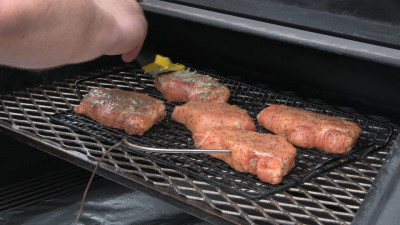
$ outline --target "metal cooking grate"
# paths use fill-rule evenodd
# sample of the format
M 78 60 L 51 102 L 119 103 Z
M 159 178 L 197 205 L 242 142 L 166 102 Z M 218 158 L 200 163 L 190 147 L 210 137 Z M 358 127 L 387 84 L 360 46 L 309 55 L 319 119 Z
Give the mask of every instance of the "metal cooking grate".
M 335 116 L 357 122 L 363 131 L 353 150 L 346 154 L 342 155 L 329 154 L 319 150 L 299 148 L 296 157 L 296 165 L 284 178 L 281 183 L 276 185 L 260 182 L 255 175 L 239 173 L 223 162 L 210 156 L 201 154 L 183 154 L 179 155 L 173 154 L 147 153 L 133 149 L 129 149 L 132 154 L 148 158 L 158 163 L 183 172 L 197 179 L 202 179 L 224 189 L 226 192 L 239 194 L 251 198 L 260 198 L 303 182 L 329 169 L 349 161 L 361 158 L 372 151 L 386 146 L 392 134 L 392 130 L 390 126 L 336 110 L 309 103 L 303 100 L 291 98 L 287 96 L 258 88 L 239 82 L 212 74 L 216 78 L 229 87 L 232 93 L 229 102 L 246 109 L 253 118 L 256 124 L 256 115 L 265 107 L 270 104 L 285 104 Z M 79 115 L 70 110 L 53 115 L 51 119 L 114 145 L 124 138 L 132 143 L 143 146 L 165 148 L 195 148 L 189 131 L 182 125 L 170 119 L 173 110 L 176 104 L 166 103 L 167 117 L 142 136 L 134 136 L 128 135 L 122 130 L 105 127 L 85 116 Z M 160 99 L 161 95 L 153 86 L 151 76 L 138 70 L 135 74 L 137 85 L 132 85 L 131 89 L 146 93 Z M 75 84 L 78 93 L 81 94 L 80 89 L 86 87 L 102 76 L 97 74 L 95 77 L 78 80 Z M 265 129 L 258 125 L 258 132 L 269 132 Z
M 246 223 L 255 224 L 350 224 L 387 155 L 392 142 L 385 148 L 381 149 L 366 157 L 330 170 L 301 184 L 260 199 L 254 200 L 238 194 L 225 192 L 217 186 L 203 180 L 191 178 L 186 174 L 142 156 L 134 154 L 123 149 L 116 149 L 109 153 L 101 167 L 107 169 L 127 181 L 144 181 L 154 186 L 155 189 L 162 191 L 168 190 L 171 196 L 171 201 L 181 195 L 189 200 L 187 204 L 195 204 L 202 203 L 202 209 L 206 212 L 216 210 L 223 213 L 217 216 L 231 222 L 231 217 L 243 219 Z M 74 86 L 75 79 L 68 79 L 64 81 L 27 89 L 0 96 L 0 124 L 3 129 L 11 129 L 15 134 L 26 133 L 47 143 L 51 143 L 53 147 L 50 151 L 59 152 L 69 156 L 67 160 L 77 162 L 83 161 L 94 165 L 110 145 L 96 138 L 63 125 L 52 122 L 49 117 L 55 113 L 71 109 L 80 102 Z M 87 91 L 95 86 L 114 87 L 131 90 L 135 87 L 141 87 L 135 76 L 135 65 L 126 65 L 118 67 L 112 67 L 86 74 L 81 78 L 101 74 L 109 75 L 83 84 L 82 87 Z M 247 92 L 249 95 L 238 97 L 238 101 L 243 102 L 250 101 L 256 98 L 263 97 L 258 88 L 246 85 L 238 87 L 232 94 Z M 283 104 L 297 104 L 297 100 L 289 97 L 279 99 L 277 94 L 270 94 L 268 99 L 276 100 Z M 379 123 L 372 123 L 367 127 L 377 130 L 383 129 Z M 150 86 L 152 80 L 139 74 L 143 83 Z M 332 109 L 320 103 L 317 110 Z M 216 214 L 209 213 L 208 221 L 212 221 Z M 250 103 L 247 107 L 257 107 Z M 377 136 L 377 140 L 386 141 Z M 300 107 L 309 107 L 309 105 L 301 105 Z M 333 114 L 332 110 L 325 113 Z

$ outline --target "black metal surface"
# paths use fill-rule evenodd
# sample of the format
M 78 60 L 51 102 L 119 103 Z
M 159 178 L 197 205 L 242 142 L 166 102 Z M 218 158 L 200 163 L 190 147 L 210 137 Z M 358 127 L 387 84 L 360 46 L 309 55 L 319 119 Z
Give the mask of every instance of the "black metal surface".
M 319 150 L 298 148 L 298 153 L 296 157 L 296 165 L 280 184 L 272 185 L 261 182 L 254 176 L 237 172 L 223 162 L 210 156 L 199 154 L 186 154 L 182 155 L 147 153 L 130 149 L 130 154 L 143 156 L 156 162 L 183 172 L 195 178 L 204 180 L 222 188 L 229 193 L 236 193 L 251 198 L 260 198 L 276 192 L 281 191 L 307 180 L 327 170 L 347 162 L 365 157 L 368 153 L 387 146 L 392 134 L 392 128 L 388 125 L 364 118 L 358 115 L 354 115 L 342 112 L 329 107 L 319 105 L 256 87 L 237 81 L 211 74 L 231 89 L 231 96 L 229 103 L 237 105 L 247 110 L 255 121 L 256 115 L 265 107 L 271 104 L 283 104 L 306 109 L 316 112 L 334 116 L 357 122 L 364 131 L 352 151 L 343 155 L 337 155 L 329 154 Z M 111 144 L 115 144 L 124 138 L 135 144 L 151 147 L 174 148 L 194 148 L 190 132 L 181 124 L 175 122 L 169 119 L 175 104 L 166 103 L 167 117 L 142 136 L 131 136 L 120 130 L 105 127 L 87 117 L 76 114 L 72 111 L 65 111 L 52 115 L 51 119 L 85 133 L 96 137 Z M 132 85 L 125 89 L 137 90 L 157 98 L 162 98 L 160 94 L 152 85 L 153 78 L 135 69 L 135 74 L 137 81 L 136 86 Z M 94 79 L 102 76 L 97 74 L 95 77 L 87 78 L 74 83 L 80 93 L 80 88 L 88 87 L 85 82 L 93 83 Z M 257 130 L 263 132 L 269 132 L 258 125 Z
M 50 168 L 48 172 L 44 174 L 38 174 L 34 177 L 17 183 L 9 184 L 5 185 L 0 188 L 0 212 L 18 210 L 25 207 L 39 203 L 48 199 L 76 189 L 78 187 L 83 187 L 87 183 L 90 176 L 89 172 L 70 165 L 63 168 L 64 169 Z
M 245 1 L 241 0 L 217 1 L 204 0 L 164 0 L 164 1 L 192 7 L 255 20 L 268 22 L 281 25 L 339 37 L 385 46 L 400 48 L 400 39 L 399 32 L 400 16 L 398 12 L 400 8 L 400 4 L 394 0 L 387 0 L 378 2 L 372 1 L 348 0 L 323 0 L 318 2 L 307 0 L 284 0 L 280 1 L 262 0 L 249 0 Z
M 400 180 L 398 179 L 400 174 L 400 137 L 398 137 L 385 163 L 382 167 L 367 195 L 364 202 L 361 206 L 352 223 L 353 225 L 373 224 L 377 225 L 392 224 L 397 224 L 400 219 L 400 214 L 397 213 L 400 206 Z
M 272 46 L 272 49 L 277 48 L 281 49 L 282 45 L 290 44 L 290 48 L 297 47 L 303 47 L 310 51 L 315 50 L 335 55 L 341 60 L 344 56 L 381 64 L 391 66 L 399 67 L 399 61 L 400 55 L 398 49 L 391 47 L 387 47 L 352 39 L 330 35 L 304 29 L 291 27 L 270 22 L 262 21 L 225 13 L 221 13 L 209 10 L 164 1 L 154 0 L 147 0 L 141 4 L 151 25 L 149 28 L 149 38 L 153 35 L 152 28 L 161 36 L 159 42 L 163 43 L 160 47 L 167 45 L 174 45 L 175 47 L 169 49 L 169 53 L 176 49 L 185 50 L 181 56 L 186 57 L 188 52 L 194 52 L 189 50 L 196 47 L 202 49 L 192 55 L 207 55 L 205 57 L 210 57 L 211 52 L 222 59 L 221 56 L 224 55 L 230 59 L 233 66 L 237 60 L 246 60 L 247 54 L 243 54 L 243 50 L 237 50 L 236 45 L 249 47 L 256 46 L 256 50 L 250 54 L 273 55 L 275 58 L 277 53 L 270 52 L 269 49 L 262 49 L 259 44 L 246 41 L 251 36 L 262 38 L 263 42 L 276 41 L 279 47 Z M 214 37 L 207 29 L 203 34 L 198 34 L 199 28 L 198 24 L 208 26 L 208 28 L 215 28 L 222 29 L 225 34 L 222 43 L 218 43 L 218 37 Z M 265 7 L 273 13 L 266 13 L 266 15 L 280 15 L 287 12 L 286 7 L 282 8 L 275 8 Z M 320 19 L 319 15 L 315 15 L 308 18 L 310 23 L 314 22 L 318 23 Z M 152 14 L 164 17 L 162 21 L 151 21 Z M 394 26 L 393 34 L 386 37 L 395 37 L 399 32 L 399 26 Z M 192 28 L 188 28 L 181 26 L 186 21 L 193 22 Z M 229 49 L 224 52 L 220 52 L 214 47 L 210 47 L 216 45 L 218 49 L 222 46 Z M 309 16 L 308 13 L 302 15 L 296 8 L 291 10 L 294 14 L 300 14 L 299 16 Z M 240 40 L 231 39 L 238 35 L 243 33 L 244 39 Z M 332 22 L 332 18 L 326 20 L 335 24 L 347 24 L 343 21 L 338 21 Z M 375 31 L 371 34 L 386 34 L 386 31 Z M 355 31 L 353 27 L 349 25 L 349 33 L 353 34 Z M 262 6 L 256 5 L 252 6 L 262 12 Z M 371 23 L 367 20 L 367 24 L 362 26 L 367 28 L 371 27 Z M 173 18 L 179 20 L 171 23 L 168 18 Z M 229 43 L 234 41 L 234 46 L 230 48 Z M 287 15 L 287 19 L 295 19 L 292 17 Z M 297 57 L 292 51 L 291 57 Z M 238 6 L 234 4 L 230 5 L 234 8 Z M 245 66 L 241 61 L 238 65 Z M 164 28 L 169 35 L 165 35 Z M 307 58 L 306 58 L 308 62 L 314 62 Z M 274 63 L 265 62 L 265 65 Z M 324 74 L 328 72 L 325 67 Z M 331 32 L 334 29 L 326 29 Z M 156 26 L 161 26 L 161 28 L 156 28 Z M 169 43 L 168 39 L 173 39 Z M 299 63 L 294 68 L 299 67 Z M 160 48 L 156 51 L 159 52 Z
M 95 224 L 132 225 L 151 224 L 176 225 L 180 224 L 195 225 L 208 225 L 210 224 L 190 215 L 175 207 L 169 204 L 149 196 L 141 192 L 127 188 L 116 183 L 100 177 L 97 178 L 90 187 L 85 203 L 83 212 L 79 219 L 78 224 L 88 225 Z M 70 186 L 75 185 L 75 188 L 66 193 L 61 192 L 56 196 L 49 198 L 45 201 L 19 209 L 2 212 L 0 210 L 0 224 L 46 224 L 68 225 L 75 224 L 75 219 L 78 214 L 85 185 L 81 185 L 71 182 Z M 51 185 L 46 188 L 49 189 L 54 188 L 53 193 L 60 190 Z M 49 183 L 49 179 L 54 178 L 50 176 L 48 180 L 43 180 L 43 186 Z M 35 196 L 34 191 L 30 195 Z M 30 179 L 25 182 L 29 184 Z M 60 173 L 59 177 L 65 174 Z M 90 173 L 82 169 L 85 173 Z M 67 182 L 68 178 L 63 181 Z M 57 182 L 56 178 L 53 182 Z M 70 169 L 71 166 L 65 170 Z M 88 178 L 84 180 L 87 182 Z M 25 197 L 21 195 L 21 198 Z

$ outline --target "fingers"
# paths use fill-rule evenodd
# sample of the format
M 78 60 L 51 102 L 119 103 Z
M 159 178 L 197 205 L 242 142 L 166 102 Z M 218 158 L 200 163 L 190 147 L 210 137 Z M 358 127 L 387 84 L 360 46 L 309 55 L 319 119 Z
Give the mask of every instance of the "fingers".
M 113 17 L 114 23 L 112 30 L 108 31 L 107 36 L 104 38 L 109 40 L 105 47 L 107 50 L 103 53 L 106 55 L 121 55 L 123 62 L 130 62 L 134 60 L 138 54 L 142 46 L 147 34 L 147 21 L 142 10 L 136 1 L 126 0 L 113 1 L 105 0 L 98 0 L 97 2 L 102 5 L 100 7 Z
M 124 54 L 122 54 L 122 60 L 127 63 L 128 63 L 132 61 L 136 58 L 140 51 L 141 47 L 140 45 L 139 47 L 137 47 L 129 52 Z

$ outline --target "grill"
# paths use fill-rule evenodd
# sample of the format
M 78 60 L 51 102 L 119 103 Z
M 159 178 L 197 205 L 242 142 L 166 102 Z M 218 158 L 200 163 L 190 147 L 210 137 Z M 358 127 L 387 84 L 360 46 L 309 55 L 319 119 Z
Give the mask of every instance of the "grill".
M 183 172 L 197 179 L 205 180 L 229 192 L 235 192 L 249 198 L 259 198 L 302 182 L 328 169 L 364 156 L 372 151 L 386 146 L 392 135 L 392 128 L 384 124 L 330 108 L 317 105 L 302 100 L 265 90 L 243 83 L 215 75 L 211 75 L 230 88 L 232 95 L 229 102 L 246 109 L 252 117 L 256 125 L 256 114 L 269 104 L 284 104 L 299 108 L 305 108 L 312 111 L 339 117 L 357 122 L 364 131 L 352 151 L 344 155 L 336 155 L 308 149 L 299 148 L 296 160 L 296 166 L 280 185 L 270 185 L 258 181 L 255 176 L 241 174 L 236 172 L 224 163 L 211 157 L 197 154 L 184 155 L 158 154 L 148 154 L 132 149 L 134 154 L 149 158 L 158 163 Z M 64 111 L 51 117 L 51 119 L 85 133 L 96 137 L 113 145 L 119 143 L 123 138 L 135 144 L 149 147 L 170 148 L 195 148 L 190 133 L 184 126 L 169 119 L 164 120 L 143 136 L 131 136 L 119 130 L 107 128 L 86 117 L 78 115 L 72 111 Z M 78 95 L 82 92 L 79 88 L 85 88 L 85 94 L 91 88 L 100 86 L 112 88 L 131 87 L 135 90 L 143 92 L 159 99 L 163 98 L 153 85 L 153 78 L 134 68 L 134 72 L 130 74 L 100 78 L 101 75 L 77 81 L 75 85 Z M 170 118 L 175 105 L 167 102 L 167 118 Z M 259 126 L 257 131 L 264 132 L 269 132 Z
M 286 104 L 356 121 L 364 130 L 355 150 L 342 158 L 331 160 L 332 156 L 300 149 L 301 155 L 297 160 L 298 166 L 293 173 L 297 175 L 288 175 L 282 186 L 272 187 L 261 183 L 249 175 L 239 175 L 223 163 L 205 155 L 191 155 L 147 154 L 123 148 L 118 148 L 108 153 L 98 173 L 103 176 L 132 188 L 136 188 L 171 203 L 213 223 L 288 224 L 302 223 L 307 224 L 349 224 L 353 218 L 393 144 L 390 121 L 379 118 L 370 119 L 348 108 L 337 109 L 319 102 L 310 101 L 277 93 L 223 77 L 217 77 L 231 89 L 232 93 L 231 103 L 247 109 L 253 118 L 265 106 L 272 103 Z M 110 146 L 121 138 L 121 131 L 100 127 L 84 117 L 76 115 L 69 110 L 80 102 L 78 93 L 74 84 L 77 78 L 69 79 L 22 90 L 0 96 L 0 126 L 4 132 L 12 134 L 21 140 L 90 170 Z M 94 76 L 102 76 L 77 84 L 83 93 L 91 88 L 100 86 L 142 91 L 159 98 L 159 94 L 152 86 L 152 79 L 137 71 L 137 66 L 128 64 L 121 66 L 110 66 L 97 71 L 85 74 L 78 78 L 90 78 Z M 168 119 L 174 105 L 167 103 L 168 115 L 165 121 L 155 126 L 141 138 L 131 137 L 131 141 L 144 145 L 182 148 L 193 147 L 189 133 L 184 127 Z M 305 177 L 315 167 L 321 170 Z M 234 188 L 222 185 L 227 179 Z M 321 168 L 319 163 L 320 159 L 328 160 Z M 393 138 L 399 134 L 396 127 L 393 131 Z M 77 129 L 82 123 L 86 124 L 84 129 Z M 200 168 L 201 176 L 195 175 Z

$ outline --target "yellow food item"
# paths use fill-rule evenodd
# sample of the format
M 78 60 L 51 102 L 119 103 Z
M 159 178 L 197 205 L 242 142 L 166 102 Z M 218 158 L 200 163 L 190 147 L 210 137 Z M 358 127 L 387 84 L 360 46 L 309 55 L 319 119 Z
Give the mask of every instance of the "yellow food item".
M 151 63 L 142 67 L 142 68 L 145 72 L 154 75 L 158 75 L 156 74 L 172 71 L 177 71 L 184 70 L 185 68 L 185 66 L 181 64 L 176 64 L 171 62 L 171 60 L 167 57 L 162 56 L 157 54 L 155 58 L 154 62 Z

